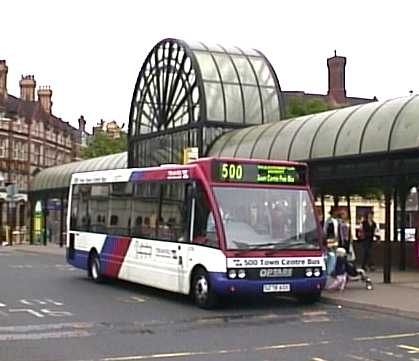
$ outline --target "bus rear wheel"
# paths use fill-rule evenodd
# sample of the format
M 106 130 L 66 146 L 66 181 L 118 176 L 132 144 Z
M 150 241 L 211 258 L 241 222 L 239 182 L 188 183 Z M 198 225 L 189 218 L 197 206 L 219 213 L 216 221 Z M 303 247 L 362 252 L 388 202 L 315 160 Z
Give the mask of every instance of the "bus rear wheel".
M 99 257 L 95 251 L 94 253 L 92 253 L 89 259 L 88 268 L 88 274 L 89 278 L 98 283 L 102 281 L 101 270 L 100 261 Z
M 214 307 L 217 302 L 217 298 L 213 291 L 212 292 L 211 286 L 208 275 L 206 271 L 202 269 L 198 269 L 194 274 L 192 280 L 191 294 L 195 304 L 199 307 L 205 309 L 210 309 Z

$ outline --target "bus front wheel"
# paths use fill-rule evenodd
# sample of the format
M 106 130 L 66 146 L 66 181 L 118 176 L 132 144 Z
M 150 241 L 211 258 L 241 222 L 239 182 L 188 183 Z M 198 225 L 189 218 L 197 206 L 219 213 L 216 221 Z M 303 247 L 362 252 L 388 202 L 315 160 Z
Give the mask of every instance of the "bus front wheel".
M 90 257 L 89 259 L 88 270 L 88 276 L 94 281 L 98 283 L 102 281 L 101 270 L 100 261 L 99 257 L 96 252 L 93 252 Z
M 209 279 L 208 274 L 204 269 L 198 269 L 194 274 L 192 280 L 192 284 L 191 291 L 193 299 L 195 303 L 198 307 L 206 309 L 210 309 L 214 307 L 217 302 L 217 296 L 213 293 Z

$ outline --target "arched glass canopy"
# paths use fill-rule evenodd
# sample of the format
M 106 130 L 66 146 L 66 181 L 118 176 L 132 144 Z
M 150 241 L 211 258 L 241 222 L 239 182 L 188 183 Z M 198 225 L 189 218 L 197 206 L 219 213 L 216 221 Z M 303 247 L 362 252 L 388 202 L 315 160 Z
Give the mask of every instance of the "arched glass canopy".
M 305 161 L 324 160 L 340 158 L 373 155 L 419 149 L 419 95 L 409 96 L 380 102 L 375 102 L 296 118 L 271 124 L 233 131 L 223 135 L 217 140 L 209 151 L 207 155 L 216 156 L 241 157 L 267 159 Z
M 104 156 L 66 164 L 47 168 L 38 173 L 34 178 L 31 188 L 31 192 L 48 191 L 52 191 L 58 189 L 66 189 L 70 186 L 71 177 L 73 173 L 92 171 L 100 170 L 121 169 L 127 167 L 127 152 L 123 152 L 121 153 L 113 154 Z
M 281 120 L 283 106 L 279 83 L 271 65 L 263 54 L 256 50 L 244 50 L 237 47 L 210 46 L 202 43 L 189 43 L 176 39 L 163 39 L 151 50 L 142 67 L 136 83 L 130 109 L 129 136 L 129 166 L 145 166 L 166 163 L 180 162 L 182 150 L 187 147 L 198 147 L 200 155 L 205 154 L 207 148 L 219 135 L 228 130 L 256 124 L 261 124 Z

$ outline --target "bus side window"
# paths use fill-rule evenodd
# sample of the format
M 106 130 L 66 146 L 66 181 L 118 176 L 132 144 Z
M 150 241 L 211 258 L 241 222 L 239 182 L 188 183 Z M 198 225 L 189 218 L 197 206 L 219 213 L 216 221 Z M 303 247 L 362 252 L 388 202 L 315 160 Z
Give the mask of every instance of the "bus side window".
M 185 192 L 186 182 L 171 181 L 162 184 L 161 193 L 162 191 L 161 204 L 161 215 L 159 221 L 158 238 L 163 240 L 174 241 L 184 241 L 187 231 L 186 211 L 184 206 L 185 198 Z
M 159 194 L 160 185 L 154 182 L 133 183 L 133 190 L 131 212 L 130 217 L 132 221 L 130 223 L 130 233 L 132 237 L 155 238 L 156 234 L 156 223 L 158 210 Z
M 217 236 L 213 212 L 212 212 L 209 201 L 201 185 L 197 184 L 196 200 L 195 205 L 195 212 L 193 232 L 193 243 L 200 244 L 216 248 L 219 248 L 219 241 Z

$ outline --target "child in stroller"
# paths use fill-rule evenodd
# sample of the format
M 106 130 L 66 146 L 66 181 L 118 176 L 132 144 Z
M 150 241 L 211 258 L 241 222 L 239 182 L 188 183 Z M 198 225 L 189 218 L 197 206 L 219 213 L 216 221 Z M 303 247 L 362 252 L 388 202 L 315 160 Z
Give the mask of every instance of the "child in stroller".
M 348 261 L 346 255 L 346 251 L 343 247 L 336 248 L 336 265 L 334 270 L 332 273 L 334 280 L 326 289 L 339 289 L 341 292 L 345 288 L 348 281 L 359 281 L 365 282 L 365 285 L 368 290 L 372 290 L 372 283 L 371 279 L 367 276 L 366 272 L 361 268 L 357 268 L 353 263 Z
M 346 262 L 346 270 L 348 277 L 347 281 L 356 281 L 361 280 L 359 281 L 365 282 L 365 286 L 368 290 L 372 290 L 373 288 L 371 279 L 368 277 L 364 269 L 360 268 L 357 268 L 354 263 L 347 261 Z

